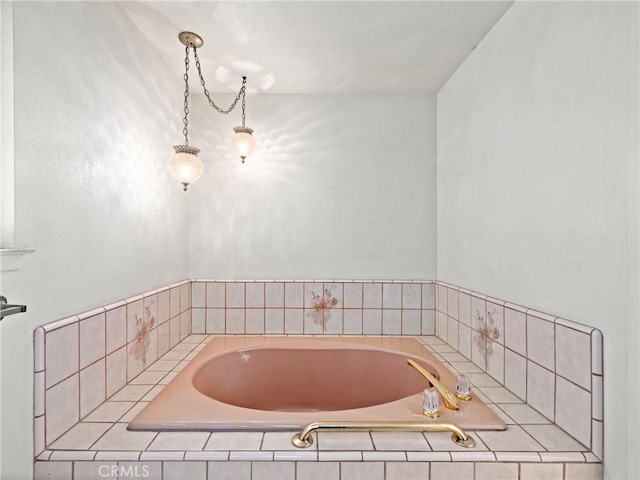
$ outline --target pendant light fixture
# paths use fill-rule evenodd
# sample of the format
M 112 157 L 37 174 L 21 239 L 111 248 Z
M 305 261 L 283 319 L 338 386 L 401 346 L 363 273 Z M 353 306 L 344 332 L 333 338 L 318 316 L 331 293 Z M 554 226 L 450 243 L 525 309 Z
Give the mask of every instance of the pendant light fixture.
M 190 49 L 193 49 L 195 63 L 204 93 L 211 107 L 223 115 L 230 113 L 242 98 L 242 126 L 234 127 L 234 134 L 231 140 L 232 151 L 244 161 L 256 149 L 256 141 L 252 135 L 253 129 L 245 126 L 246 90 L 246 77 L 242 77 L 242 85 L 235 99 L 227 109 L 222 109 L 214 103 L 206 87 L 196 49 L 203 45 L 203 39 L 197 34 L 190 32 L 180 32 L 179 39 L 185 47 L 185 72 L 183 77 L 185 82 L 183 127 L 184 145 L 174 145 L 175 153 L 169 161 L 169 169 L 171 173 L 183 186 L 186 192 L 189 185 L 197 181 L 204 171 L 204 166 L 198 155 L 200 149 L 189 145 L 188 132 L 189 96 L 189 70 L 190 62 L 189 57 Z

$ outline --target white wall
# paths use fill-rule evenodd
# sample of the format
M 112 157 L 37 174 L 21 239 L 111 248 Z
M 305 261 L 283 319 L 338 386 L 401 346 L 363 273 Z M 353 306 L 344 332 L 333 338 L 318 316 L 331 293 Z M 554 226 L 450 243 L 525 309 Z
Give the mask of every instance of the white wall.
M 247 125 L 254 128 L 260 149 L 243 164 L 229 153 L 228 144 L 232 126 L 239 122 L 240 114 L 235 112 L 223 119 L 199 98 L 195 99 L 190 124 L 191 143 L 201 148 L 206 170 L 202 178 L 190 188 L 190 274 L 198 278 L 426 279 L 436 278 L 436 191 L 435 96 L 424 94 L 295 95 L 291 94 L 251 95 L 247 96 Z M 228 104 L 226 97 L 220 104 Z
M 38 250 L 23 261 L 21 271 L 3 274 L 1 290 L 12 302 L 27 304 L 27 313 L 2 319 L 2 334 L 2 478 L 30 478 L 33 458 L 32 426 L 33 327 L 187 277 L 187 198 L 165 168 L 173 144 L 179 142 L 181 99 L 180 78 L 173 78 L 117 2 L 16 2 L 14 6 L 15 138 L 15 231 L 17 243 Z
M 639 478 L 638 462 L 638 334 L 637 324 L 638 222 L 638 118 L 638 5 L 630 2 L 516 2 L 438 94 L 438 279 L 542 310 L 602 329 L 605 343 L 605 471 L 608 478 Z

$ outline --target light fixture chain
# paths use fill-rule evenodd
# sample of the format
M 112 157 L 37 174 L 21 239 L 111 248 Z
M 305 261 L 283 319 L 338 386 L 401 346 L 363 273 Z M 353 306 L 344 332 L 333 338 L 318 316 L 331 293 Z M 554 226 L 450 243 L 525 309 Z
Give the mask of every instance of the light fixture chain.
M 196 64 L 201 84 L 203 88 L 205 96 L 208 100 L 209 104 L 221 114 L 227 114 L 231 112 L 235 107 L 242 95 L 243 99 L 243 126 L 244 124 L 244 95 L 246 87 L 246 77 L 243 77 L 242 85 L 236 97 L 229 107 L 225 110 L 217 106 L 211 98 L 208 90 L 205 85 L 205 81 L 202 74 L 201 69 L 200 62 L 197 53 L 196 47 L 193 47 Z
M 188 120 L 189 106 L 188 102 L 189 92 L 188 77 L 189 63 L 189 46 L 187 46 L 185 50 L 185 73 L 183 77 L 185 81 L 184 104 L 183 132 L 185 139 L 185 145 L 189 147 L 188 134 Z

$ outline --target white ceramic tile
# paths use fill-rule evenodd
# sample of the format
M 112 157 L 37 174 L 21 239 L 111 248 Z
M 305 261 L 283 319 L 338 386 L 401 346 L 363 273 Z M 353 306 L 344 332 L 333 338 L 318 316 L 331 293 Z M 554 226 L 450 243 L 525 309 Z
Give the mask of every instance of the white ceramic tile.
M 503 410 L 520 425 L 533 424 L 548 424 L 550 421 L 534 409 L 527 404 L 521 403 L 523 404 L 500 404 L 499 407 Z
M 365 309 L 370 308 L 382 308 L 382 292 L 383 286 L 379 283 L 364 283 L 363 306 Z
M 163 450 L 167 451 L 184 450 L 202 450 L 209 437 L 209 432 L 160 432 L 146 449 L 149 450 Z
M 133 461 L 138 459 L 140 455 L 140 452 L 119 450 L 112 451 L 97 451 L 94 459 L 97 461 L 111 461 L 115 460 L 120 461 L 127 461 L 129 460 Z
M 437 336 L 446 341 L 447 341 L 448 337 L 447 331 L 448 327 L 448 318 L 446 314 L 439 311 L 437 313 L 437 319 L 436 332 Z
M 572 463 L 567 463 L 565 478 L 567 480 L 601 480 L 603 477 L 603 473 L 602 464 L 596 463 L 586 463 L 582 464 Z
M 458 297 L 458 320 L 463 324 L 471 328 L 472 322 L 471 296 L 465 293 L 459 292 Z
M 265 432 L 260 450 L 285 451 L 289 450 L 294 451 L 301 451 L 292 444 L 292 432 Z M 309 447 L 303 450 L 307 451 L 314 451 L 318 448 L 315 442 Z
M 308 335 L 317 334 L 323 334 L 323 327 L 322 323 L 324 319 L 324 312 L 313 309 L 304 309 L 304 315 L 303 326 L 304 334 Z
M 261 334 L 265 333 L 265 309 L 250 308 L 246 310 L 246 334 Z
M 105 359 L 103 359 L 80 371 L 80 418 L 83 418 L 105 401 L 106 393 Z
M 215 462 L 209 463 L 207 480 L 251 480 L 251 462 L 237 462 Z
M 245 309 L 229 309 L 229 307 L 226 311 L 226 333 L 231 334 L 241 334 L 245 333 Z
M 448 288 L 444 285 L 439 282 L 436 286 L 436 311 L 446 314 L 448 306 L 447 289 Z
M 73 450 L 80 449 L 89 449 L 93 443 L 99 439 L 111 426 L 109 423 L 98 423 L 80 422 L 74 426 L 51 445 L 50 448 L 55 449 L 69 449 Z
M 487 327 L 493 332 L 491 338 L 498 343 L 504 345 L 504 306 L 487 301 L 486 306 L 486 314 L 485 319 Z
M 206 283 L 202 282 L 192 282 L 192 308 L 202 308 L 206 307 Z
M 318 455 L 316 450 L 308 451 L 303 451 L 299 450 L 275 451 L 273 453 L 273 461 L 284 461 L 307 462 L 316 462 L 316 465 L 318 465 Z
M 170 316 L 170 290 L 166 290 L 158 293 L 158 323 L 161 324 L 169 320 Z
M 603 363 L 602 359 L 603 351 L 603 340 L 602 333 L 598 330 L 594 330 L 591 335 L 591 340 L 592 342 L 591 347 L 592 357 L 591 361 L 592 367 L 592 373 L 600 375 L 604 374 L 603 373 Z
M 45 416 L 40 416 L 35 418 L 34 419 L 33 431 L 34 433 L 34 455 L 37 456 L 44 450 L 46 446 L 45 435 Z
M 191 308 L 191 282 L 181 284 L 180 290 L 181 302 L 181 313 Z
M 34 374 L 34 389 L 33 393 L 34 399 L 34 417 L 42 415 L 45 413 L 45 372 L 41 371 Z
M 496 460 L 502 462 L 542 462 L 539 453 L 535 452 L 495 452 Z
M 487 372 L 500 383 L 504 383 L 505 354 L 504 347 L 500 344 L 491 340 L 487 340 Z
M 341 464 L 341 479 L 346 480 L 384 480 L 384 462 L 345 462 Z
M 603 425 L 602 421 L 592 420 L 592 438 L 591 449 L 593 454 L 601 461 L 604 457 L 604 451 L 603 444 L 604 438 Z
M 267 308 L 272 307 L 272 308 L 276 307 L 280 308 L 284 307 L 284 283 L 277 282 L 275 283 L 267 283 L 265 286 L 265 305 Z
M 402 333 L 401 310 L 397 309 L 382 309 L 382 335 L 398 335 Z
M 463 324 L 459 323 L 458 326 L 458 347 L 459 353 L 465 357 L 465 360 L 471 358 L 471 329 L 467 326 Z
M 134 341 L 145 320 L 144 313 L 143 300 L 141 299 L 126 304 L 127 337 L 127 343 Z
M 157 385 L 159 386 L 155 386 L 140 400 L 145 401 L 150 401 L 157 396 L 164 387 L 163 385 Z
M 475 330 L 480 330 L 484 323 L 486 315 L 486 303 L 485 299 L 474 295 L 471 295 L 471 316 L 472 328 Z
M 372 462 L 376 461 L 387 462 L 391 461 L 395 462 L 402 461 L 406 461 L 406 453 L 403 451 L 366 451 L 362 453 L 364 463 L 365 462 Z
M 397 309 L 402 308 L 402 284 L 386 283 L 382 283 L 382 308 L 387 309 Z
M 34 372 L 42 372 L 45 368 L 45 330 L 41 327 L 37 327 L 34 332 Z
M 280 308 L 266 308 L 265 311 L 265 334 L 284 334 L 284 309 Z
M 303 299 L 304 287 L 304 283 L 288 283 L 290 282 L 284 284 L 285 290 L 285 308 L 302 308 L 304 305 Z
M 296 476 L 297 480 L 321 480 L 336 479 L 340 478 L 340 462 L 299 462 L 297 466 Z
M 285 312 L 285 334 L 303 334 L 303 320 L 304 310 L 301 308 L 286 308 L 284 314 Z
M 225 288 L 226 284 L 223 282 L 207 282 L 206 287 L 206 304 L 207 308 L 225 308 Z
M 140 479 L 146 472 L 147 480 L 152 479 L 158 479 L 162 478 L 162 462 L 158 461 L 142 461 L 130 462 L 123 461 L 119 462 L 120 469 L 124 472 L 133 472 L 129 475 L 120 474 L 119 480 L 131 480 Z
M 422 330 L 421 310 L 402 310 L 402 335 L 420 335 Z
M 120 422 L 128 423 L 132 421 L 135 417 L 149 402 L 137 402 L 119 419 L 119 423 Z
M 170 348 L 172 348 L 179 343 L 180 339 L 180 316 L 176 316 L 169 320 L 169 344 Z
M 541 367 L 535 363 L 529 361 L 527 365 L 527 403 L 537 410 L 549 419 L 554 420 L 555 377 L 553 373 Z
M 591 387 L 591 336 L 587 334 L 556 324 L 555 329 L 556 338 L 555 336 L 556 373 L 584 388 L 590 391 Z
M 435 291 L 436 289 L 435 284 L 421 284 L 422 296 L 422 309 L 435 309 L 436 305 L 435 304 Z
M 591 395 L 586 391 L 560 377 L 557 377 L 556 388 L 555 423 L 585 445 L 589 445 L 591 437 Z
M 225 334 L 225 309 L 221 308 L 206 308 L 206 333 L 211 334 Z
M 343 321 L 344 310 L 340 308 L 336 307 L 324 311 L 324 322 L 325 320 L 324 333 L 327 334 L 343 334 Z
M 533 361 L 546 368 L 553 371 L 555 367 L 555 345 L 554 324 L 545 320 L 535 317 L 527 315 L 527 353 L 528 359 Z
M 295 462 L 273 462 L 255 462 L 252 466 L 252 480 L 272 480 L 276 479 L 281 480 L 294 480 L 296 476 L 295 471 Z
M 80 321 L 79 323 L 80 345 L 80 368 L 83 368 L 100 358 L 104 357 L 105 353 L 105 312 L 99 314 Z
M 602 421 L 604 413 L 603 412 L 603 377 L 596 375 L 592 375 L 592 384 L 593 388 L 592 393 L 592 416 L 594 419 Z
M 382 309 L 366 309 L 366 307 L 363 311 L 363 334 L 378 334 L 378 335 L 382 333 Z
M 488 448 L 494 451 L 544 451 L 544 448 L 537 442 L 525 431 L 520 426 L 512 425 L 505 431 L 479 431 L 475 432 L 477 436 L 481 438 Z
M 55 480 L 72 479 L 72 461 L 66 461 L 53 462 L 49 461 L 36 461 L 34 465 L 33 480 L 49 480 L 53 479 Z
M 176 462 L 184 460 L 185 452 L 183 451 L 147 451 L 149 450 L 140 453 L 139 461 L 165 461 L 165 463 Z
M 514 463 L 506 463 L 494 462 L 492 463 L 477 463 L 475 466 L 475 480 L 518 480 L 519 477 L 518 464 Z
M 451 288 L 447 288 L 447 315 L 457 321 L 459 312 L 459 293 L 457 289 Z
M 46 392 L 46 443 L 49 445 L 73 425 L 79 421 L 79 374 L 76 374 L 50 388 Z
M 127 379 L 126 362 L 126 347 L 122 347 L 106 357 L 106 396 L 108 397 L 112 395 L 126 384 Z
M 190 310 L 186 310 L 180 314 L 180 340 L 183 340 L 191 334 L 191 327 Z
M 45 352 L 46 364 L 46 386 L 48 388 L 75 373 L 79 370 L 79 334 L 78 323 L 76 322 L 46 334 L 45 338 L 46 346 Z
M 520 480 L 538 480 L 561 479 L 563 478 L 563 465 L 560 463 L 520 463 Z
M 509 308 L 505 308 L 504 313 L 504 336 L 505 346 L 516 352 L 523 356 L 526 356 L 526 316 L 524 313 Z
M 489 386 L 490 387 L 497 387 L 502 386 L 498 382 L 486 373 L 473 373 L 468 375 L 470 378 L 474 386 L 479 387 Z
M 435 310 L 422 310 L 422 335 L 436 335 L 435 317 Z
M 207 469 L 207 463 L 204 461 L 185 461 L 183 462 L 164 462 L 163 465 L 162 480 L 168 480 L 206 479 Z
M 449 452 L 414 452 L 408 451 L 406 453 L 408 462 L 451 462 L 451 456 Z
M 362 461 L 362 452 L 358 451 L 318 451 L 318 459 L 320 462 L 331 461 L 338 461 L 342 462 L 347 461 Z
M 116 422 L 136 403 L 129 401 L 107 401 L 102 404 L 87 416 L 83 421 L 86 422 Z
M 553 424 L 539 424 L 537 425 L 525 425 L 521 427 L 527 432 L 549 451 L 582 451 L 586 448 L 557 426 Z
M 263 439 L 263 432 L 212 432 L 204 448 L 206 450 L 232 451 L 249 450 L 259 450 Z
M 169 290 L 170 303 L 169 305 L 170 319 L 174 317 L 180 313 L 181 309 L 181 292 L 180 287 L 174 287 Z
M 472 479 L 474 474 L 474 467 L 473 463 L 467 462 L 455 462 L 457 463 L 449 462 L 435 462 L 431 464 L 430 475 L 430 480 L 453 480 Z
M 343 314 L 344 316 L 344 334 L 355 335 L 359 335 L 363 333 L 363 309 L 345 309 Z
M 487 338 L 474 330 L 472 333 L 472 361 L 482 369 L 486 370 L 487 343 Z
M 344 302 L 343 307 L 346 309 L 352 308 L 361 309 L 363 305 L 363 283 L 344 283 Z
M 261 282 L 254 282 L 250 283 L 247 283 L 245 288 L 246 294 L 246 308 L 263 308 L 265 304 L 265 284 Z
M 245 282 L 238 282 L 236 283 L 227 283 L 225 297 L 226 295 L 226 308 L 245 308 Z
M 106 313 L 106 354 L 110 353 L 126 344 L 126 335 L 127 331 L 126 324 L 126 304 L 112 310 L 108 310 Z
M 422 305 L 421 297 L 422 293 L 422 289 L 420 284 L 408 284 L 406 283 L 401 285 L 402 291 L 402 309 L 421 309 Z
M 229 452 L 221 451 L 189 451 L 185 453 L 185 461 L 206 461 L 227 462 L 228 460 Z
M 273 452 L 261 451 L 230 451 L 229 454 L 229 461 L 250 461 L 254 462 L 265 461 L 273 461 Z
M 541 451 L 540 455 L 542 462 L 584 462 L 584 457 L 582 453 L 578 452 L 547 452 Z
M 387 462 L 386 465 L 385 480 L 423 480 L 429 478 L 429 464 L 426 462 L 408 462 Z
M 114 395 L 110 399 L 110 401 L 138 401 L 151 390 L 152 386 L 148 385 L 133 385 L 129 384 L 121 389 Z
M 159 371 L 168 372 L 172 370 L 177 367 L 179 362 L 175 360 L 158 360 L 148 368 L 148 371 Z
M 423 434 L 419 432 L 372 432 L 371 436 L 376 450 L 383 451 L 424 451 L 431 450 Z
M 191 310 L 192 324 L 192 333 L 206 333 L 206 309 L 202 308 L 194 308 Z
M 117 423 L 109 430 L 92 446 L 92 450 L 111 450 L 138 451 L 145 450 L 158 433 L 154 432 L 126 431 L 127 424 L 123 423 Z
M 127 352 L 127 359 L 126 363 L 127 375 L 127 382 L 134 378 L 141 373 L 144 367 L 143 357 L 139 353 L 139 347 L 140 343 L 136 342 L 131 342 L 126 346 Z
M 488 399 L 494 403 L 522 403 L 522 400 L 521 400 L 507 389 L 503 387 L 483 387 L 479 389 Z
M 165 322 L 157 327 L 157 353 L 160 357 L 169 350 L 170 346 L 170 322 Z
M 323 285 L 325 302 L 329 305 L 331 309 L 340 309 L 344 308 L 344 301 L 343 282 L 325 282 Z
M 447 343 L 455 349 L 459 349 L 459 344 L 458 337 L 459 331 L 458 333 L 459 321 L 455 320 L 448 316 L 447 321 Z
M 507 388 L 519 397 L 524 400 L 526 399 L 527 377 L 527 363 L 525 358 L 513 352 L 507 348 L 505 349 L 504 384 Z
M 451 452 L 452 462 L 491 462 L 495 461 L 495 453 L 488 451 L 484 451 L 467 450 L 463 451 L 459 451 Z
M 323 432 L 317 435 L 317 441 L 318 450 L 343 450 L 373 450 L 373 446 L 370 434 L 366 432 Z
M 109 462 L 91 461 L 79 461 L 74 462 L 73 469 L 74 480 L 101 480 L 106 477 L 117 478 L 118 470 L 118 465 L 116 461 Z

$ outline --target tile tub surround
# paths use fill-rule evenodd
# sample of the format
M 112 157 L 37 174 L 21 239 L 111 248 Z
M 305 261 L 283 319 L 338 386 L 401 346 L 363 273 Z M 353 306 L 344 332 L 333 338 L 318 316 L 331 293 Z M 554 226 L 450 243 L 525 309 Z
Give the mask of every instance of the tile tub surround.
M 435 286 L 433 281 L 391 281 L 271 280 L 211 280 L 197 279 L 192 282 L 192 332 L 211 334 L 266 334 L 281 335 L 285 334 L 406 335 L 433 335 L 435 331 Z
M 166 358 L 166 353 L 189 335 L 191 330 L 190 321 L 191 281 L 184 281 L 84 313 L 38 327 L 34 333 L 34 447 L 36 455 L 111 397 L 125 387 L 129 383 L 152 365 L 158 365 L 157 358 Z
M 464 478 L 487 479 L 548 478 L 577 479 L 602 478 L 601 462 L 586 448 L 484 373 L 471 373 L 475 394 L 482 397 L 510 426 L 505 432 L 470 432 L 477 442 L 477 448 L 469 450 L 453 445 L 447 433 L 385 432 L 323 432 L 315 435 L 315 443 L 308 449 L 296 449 L 290 442 L 292 432 L 128 432 L 126 425 L 213 337 L 205 335 L 190 335 L 129 382 L 39 454 L 35 462 L 35 478 L 55 478 L 81 480 L 92 478 L 126 478 L 203 479 L 260 479 L 267 478 L 290 479 L 419 479 Z M 468 361 L 457 368 L 446 358 L 453 349 L 437 337 L 417 337 L 420 341 L 452 371 L 474 370 Z
M 603 402 L 602 335 L 600 331 L 574 322 L 441 282 L 436 282 L 437 335 L 455 351 L 459 362 L 471 362 L 479 372 L 486 373 L 592 451 L 599 459 L 603 459 Z

